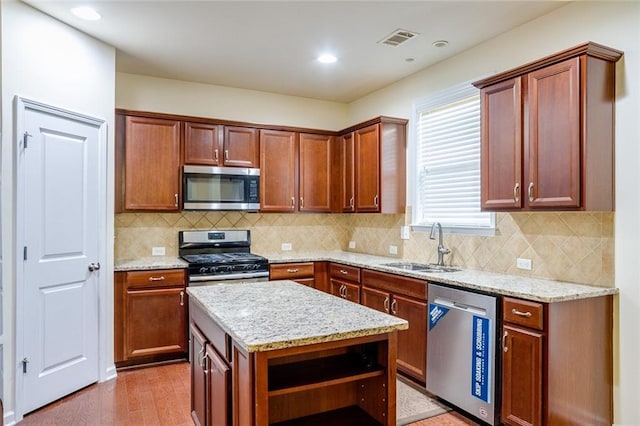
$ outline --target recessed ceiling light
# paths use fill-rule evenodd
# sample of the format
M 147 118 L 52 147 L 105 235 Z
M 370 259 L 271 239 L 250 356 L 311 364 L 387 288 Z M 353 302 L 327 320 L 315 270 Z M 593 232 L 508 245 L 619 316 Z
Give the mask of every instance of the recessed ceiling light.
M 86 20 L 93 21 L 101 19 L 101 15 L 94 9 L 88 6 L 81 6 L 77 7 L 71 8 L 71 12 L 77 17 Z
M 415 58 L 411 57 L 408 57 L 406 58 L 405 59 L 406 62 L 411 62 L 415 61 Z
M 440 48 L 446 47 L 449 44 L 448 41 L 444 40 L 437 40 L 439 41 L 434 41 L 432 44 L 433 47 Z
M 338 60 L 337 59 L 334 55 L 330 54 L 323 54 L 319 56 L 318 56 L 317 60 L 322 63 L 328 64 L 333 63 L 334 63 Z

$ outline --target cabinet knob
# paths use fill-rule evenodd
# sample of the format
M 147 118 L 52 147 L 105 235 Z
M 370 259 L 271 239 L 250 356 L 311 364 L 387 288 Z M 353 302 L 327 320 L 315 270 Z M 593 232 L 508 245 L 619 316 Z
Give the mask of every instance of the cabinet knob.
M 514 197 L 514 201 L 516 204 L 519 203 L 519 196 L 520 184 L 518 183 L 516 183 L 514 187 L 513 193 Z
M 530 202 L 533 202 L 534 200 L 533 191 L 534 187 L 534 183 L 532 182 L 531 181 L 528 187 L 528 197 Z

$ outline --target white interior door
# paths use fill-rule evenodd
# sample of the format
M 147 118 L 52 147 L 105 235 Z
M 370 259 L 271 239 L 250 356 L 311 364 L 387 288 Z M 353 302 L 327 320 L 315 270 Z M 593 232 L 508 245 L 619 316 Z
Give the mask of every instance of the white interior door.
M 23 413 L 29 412 L 98 380 L 98 295 L 99 253 L 98 244 L 99 150 L 100 126 L 94 122 L 52 109 L 27 107 L 21 112 L 26 136 L 18 148 L 18 228 L 23 237 L 17 240 L 23 243 L 21 260 L 23 293 L 18 311 L 22 317 L 22 354 L 17 350 L 19 370 L 16 374 L 22 374 L 22 389 Z

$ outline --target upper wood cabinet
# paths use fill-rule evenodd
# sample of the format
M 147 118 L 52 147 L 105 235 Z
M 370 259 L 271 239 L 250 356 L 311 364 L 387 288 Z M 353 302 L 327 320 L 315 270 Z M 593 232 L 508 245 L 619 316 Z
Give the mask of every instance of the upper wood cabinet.
M 118 115 L 116 117 L 116 211 L 133 210 L 179 211 L 180 207 L 181 128 L 181 121 L 164 119 Z
M 615 63 L 621 56 L 622 52 L 592 43 L 587 43 L 513 70 L 474 83 L 481 91 L 481 163 L 482 209 L 487 211 L 527 209 L 578 210 L 594 210 L 605 211 L 614 209 L 614 135 Z
M 270 130 L 260 130 L 261 193 L 261 212 L 331 212 L 331 172 L 333 136 L 317 134 Z
M 336 163 L 341 165 L 340 173 L 335 174 L 338 181 L 333 185 L 339 193 L 334 211 L 339 212 L 362 212 L 403 213 L 405 209 L 406 175 L 406 120 L 381 117 L 346 130 L 339 139 L 338 156 Z
M 185 122 L 184 127 L 184 159 L 185 164 L 218 166 L 259 168 L 259 147 L 258 130 L 250 127 L 227 126 L 212 124 L 192 122 Z

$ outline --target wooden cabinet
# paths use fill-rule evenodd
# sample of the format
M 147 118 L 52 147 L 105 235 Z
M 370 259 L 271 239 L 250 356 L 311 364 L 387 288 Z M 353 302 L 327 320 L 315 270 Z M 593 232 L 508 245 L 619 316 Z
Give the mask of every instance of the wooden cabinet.
M 196 425 L 219 426 L 230 426 L 232 417 L 231 404 L 231 369 L 227 362 L 216 350 L 196 325 L 192 323 L 190 327 L 191 338 L 190 359 L 191 367 L 191 417 Z
M 217 166 L 259 168 L 259 147 L 258 130 L 250 127 L 228 126 L 196 122 L 184 122 L 184 160 L 185 164 Z
M 614 209 L 614 117 L 615 95 L 615 62 L 622 56 L 621 52 L 592 43 L 587 43 L 473 84 L 481 90 L 481 185 L 482 209 L 489 210 L 543 209 L 566 210 L 592 210 L 605 211 Z
M 338 296 L 356 303 L 360 303 L 360 287 L 360 269 L 361 268 L 334 263 L 329 263 L 329 292 L 334 295 Z
M 117 366 L 121 366 L 158 361 L 175 358 L 184 358 L 187 352 L 187 302 L 185 269 L 174 270 L 130 271 L 115 273 L 114 315 L 115 321 L 115 360 Z
M 409 329 L 398 332 L 398 357 L 397 364 L 400 371 L 424 383 L 426 379 L 427 305 L 427 285 L 426 281 L 364 269 L 362 273 L 362 305 L 403 318 L 409 322 Z
M 270 130 L 260 130 L 261 176 L 261 212 L 331 212 L 331 187 L 332 177 L 331 173 L 333 136 Z
M 501 417 L 503 423 L 510 425 L 532 425 L 573 424 L 612 425 L 612 382 L 612 301 L 610 296 L 593 298 L 546 304 L 507 297 L 503 298 L 502 402 Z
M 181 179 L 181 121 L 175 120 L 116 114 L 116 211 L 134 210 L 163 211 L 176 211 L 180 210 Z
M 340 193 L 338 206 L 334 211 L 356 212 L 405 213 L 406 173 L 406 120 L 381 117 L 349 129 L 343 133 L 339 140 L 338 157 L 336 163 L 341 165 L 338 182 L 334 185 Z
M 269 280 L 283 280 L 287 279 L 315 288 L 315 279 L 314 262 L 305 262 L 301 263 L 273 264 L 269 265 Z

